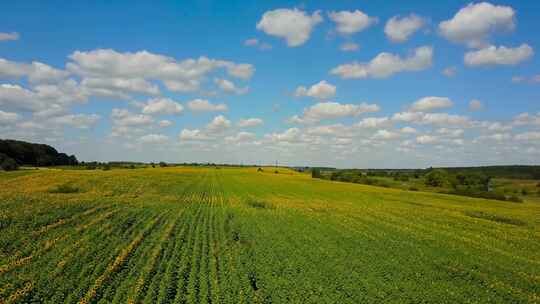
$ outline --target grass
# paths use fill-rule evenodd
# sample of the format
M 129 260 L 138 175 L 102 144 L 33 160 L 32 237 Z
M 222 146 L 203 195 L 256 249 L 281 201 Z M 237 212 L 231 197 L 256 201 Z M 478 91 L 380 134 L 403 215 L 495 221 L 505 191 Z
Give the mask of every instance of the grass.
M 278 175 L 270 168 L 258 173 L 256 168 L 203 168 L 175 167 L 132 170 L 34 170 L 20 174 L 16 172 L 0 172 L 0 303 L 372 303 L 420 302 L 433 303 L 536 303 L 540 301 L 540 203 L 527 199 L 521 204 L 416 191 L 411 191 L 321 180 L 280 168 Z M 59 185 L 70 185 L 83 190 L 67 196 L 49 192 Z
M 49 191 L 51 193 L 62 193 L 66 194 L 77 193 L 81 191 L 82 190 L 75 186 L 70 183 L 66 183 L 51 188 Z

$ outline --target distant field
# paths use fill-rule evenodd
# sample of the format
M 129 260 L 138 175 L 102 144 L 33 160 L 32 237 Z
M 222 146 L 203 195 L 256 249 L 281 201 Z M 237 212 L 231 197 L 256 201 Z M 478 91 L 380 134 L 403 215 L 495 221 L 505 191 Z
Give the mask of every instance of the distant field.
M 277 174 L 270 167 L 259 173 L 256 168 L 147 168 L 127 170 L 32 170 L 6 173 L 0 171 L 0 303 L 365 303 L 397 302 L 452 303 L 540 303 L 540 204 L 536 202 L 513 203 L 327 181 L 283 169 Z

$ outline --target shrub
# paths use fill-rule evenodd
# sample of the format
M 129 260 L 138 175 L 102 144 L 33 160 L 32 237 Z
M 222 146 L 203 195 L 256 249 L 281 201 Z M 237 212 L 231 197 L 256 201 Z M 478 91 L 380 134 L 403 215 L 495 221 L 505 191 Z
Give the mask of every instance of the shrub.
M 528 193 L 527 189 L 522 189 L 521 193 L 523 194 L 521 195 L 527 196 L 528 194 Z
M 18 166 L 17 162 L 13 159 L 4 154 L 0 153 L 0 169 L 7 171 L 10 171 L 17 170 L 19 166 Z
M 320 169 L 314 168 L 313 168 L 311 172 L 312 174 L 312 178 L 321 178 L 321 174 Z
M 419 189 L 415 187 L 411 187 L 410 186 L 409 191 L 419 191 Z
M 522 199 L 515 195 L 511 195 L 507 200 L 511 202 L 522 203 L 523 201 Z
M 259 167 L 257 171 L 258 172 L 263 172 L 263 169 Z
M 167 163 L 163 162 L 160 162 L 159 165 L 161 167 L 167 167 Z
M 277 174 L 279 173 L 278 170 L 275 170 L 274 173 Z
M 68 183 L 60 185 L 59 185 L 49 190 L 50 193 L 62 193 L 67 194 L 72 193 L 76 193 L 80 192 L 80 189 Z
M 106 171 L 111 170 L 111 168 L 110 164 L 105 164 L 102 169 L 102 170 Z
M 443 170 L 433 170 L 425 176 L 425 184 L 429 186 L 436 187 L 441 187 L 445 185 L 448 181 L 448 177 L 447 173 Z

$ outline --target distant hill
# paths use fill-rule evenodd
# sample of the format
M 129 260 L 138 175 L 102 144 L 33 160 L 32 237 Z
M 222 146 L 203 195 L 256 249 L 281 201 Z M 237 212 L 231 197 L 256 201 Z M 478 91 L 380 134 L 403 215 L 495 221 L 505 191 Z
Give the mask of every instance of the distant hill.
M 54 148 L 48 145 L 32 143 L 21 141 L 8 139 L 4 140 L 0 139 L 0 164 L 9 164 L 11 170 L 14 161 L 17 166 L 23 165 L 38 166 L 50 166 L 73 165 L 77 165 L 79 160 L 73 155 L 69 156 L 64 153 L 60 153 Z

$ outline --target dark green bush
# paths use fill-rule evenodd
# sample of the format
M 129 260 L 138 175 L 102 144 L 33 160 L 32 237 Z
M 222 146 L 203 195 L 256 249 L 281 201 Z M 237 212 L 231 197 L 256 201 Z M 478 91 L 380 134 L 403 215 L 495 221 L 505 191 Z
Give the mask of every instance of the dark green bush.
M 50 189 L 49 192 L 52 193 L 62 193 L 66 194 L 75 193 L 81 192 L 79 188 L 72 185 L 72 184 L 67 183 L 65 184 L 59 185 Z
M 522 199 L 515 195 L 511 195 L 507 200 L 511 202 L 522 203 L 523 201 Z

